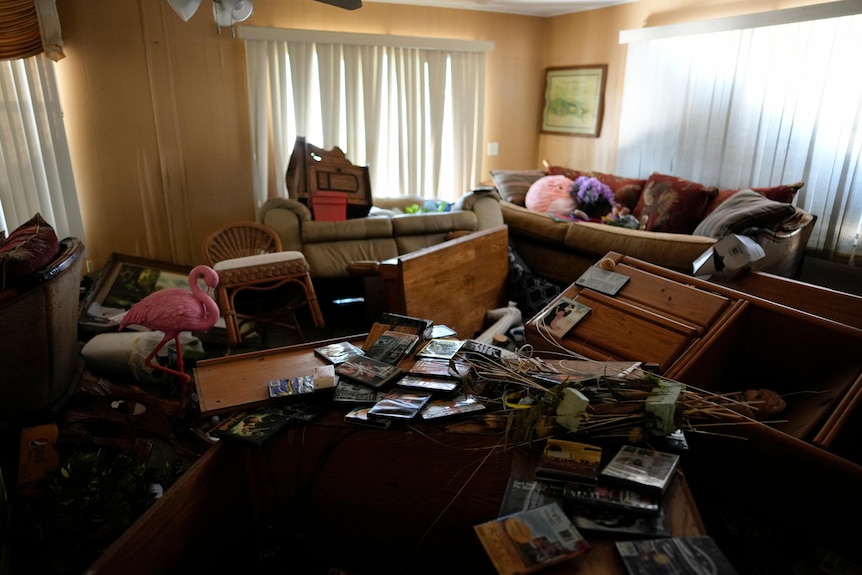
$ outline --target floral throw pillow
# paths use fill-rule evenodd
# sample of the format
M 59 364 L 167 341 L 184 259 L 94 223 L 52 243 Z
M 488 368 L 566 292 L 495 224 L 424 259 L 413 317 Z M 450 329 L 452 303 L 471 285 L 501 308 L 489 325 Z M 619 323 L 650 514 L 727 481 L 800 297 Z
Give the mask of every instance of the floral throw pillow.
M 704 216 L 708 205 L 717 194 L 717 188 L 710 187 L 675 176 L 654 173 L 649 177 L 633 213 L 645 225 L 645 229 L 650 231 L 691 234 Z
M 613 192 L 617 203 L 634 211 L 639 200 L 647 180 L 635 178 L 628 178 L 606 173 L 596 172 L 592 172 L 591 175 L 603 183 L 609 186 Z
M 53 228 L 38 213 L 29 220 L 11 232 L 0 248 L 0 287 L 5 288 L 12 282 L 44 268 L 59 254 L 59 241 Z

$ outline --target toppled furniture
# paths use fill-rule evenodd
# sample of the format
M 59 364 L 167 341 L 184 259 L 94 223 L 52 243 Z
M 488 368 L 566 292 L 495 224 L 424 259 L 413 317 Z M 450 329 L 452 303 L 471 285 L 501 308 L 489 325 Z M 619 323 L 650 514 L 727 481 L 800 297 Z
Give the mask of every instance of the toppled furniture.
M 673 180 L 681 181 L 691 190 L 705 191 L 711 188 L 657 173 L 645 179 L 629 178 L 595 172 L 582 172 L 551 166 L 544 170 L 498 170 L 490 173 L 502 198 L 501 208 L 514 248 L 534 274 L 564 285 L 572 282 L 589 266 L 608 252 L 620 253 L 683 273 L 692 274 L 692 263 L 722 237 L 695 232 L 696 226 L 728 200 L 736 190 L 714 190 L 699 214 L 689 218 L 689 228 L 656 226 L 652 229 L 634 229 L 593 221 L 572 221 L 525 207 L 525 197 L 532 184 L 546 175 L 567 175 L 573 179 L 583 175 L 595 177 L 610 186 L 619 202 L 634 211 L 653 178 L 664 185 Z M 817 217 L 795 206 L 784 205 L 786 212 L 780 221 L 767 222 L 767 212 L 741 211 L 728 215 L 723 231 L 732 217 L 741 227 L 730 231 L 752 236 L 764 249 L 766 256 L 752 264 L 751 268 L 786 277 L 798 277 L 808 240 Z M 791 191 L 802 185 L 798 184 L 774 187 L 783 191 L 785 204 L 793 197 Z M 775 201 L 765 207 L 770 208 L 781 202 Z
M 506 279 L 508 272 L 508 239 L 506 226 L 476 232 L 381 262 L 355 262 L 348 267 L 352 274 L 366 276 L 377 276 L 382 280 L 385 301 L 383 306 L 385 310 L 414 317 L 433 318 L 435 323 L 443 324 L 455 330 L 459 338 L 472 338 L 485 327 L 487 310 L 500 308 L 506 302 Z M 453 297 L 453 294 L 465 294 L 464 297 Z
M 60 242 L 60 253 L 43 269 L 21 279 L 0 292 L 0 320 L 5 327 L 0 332 L 0 371 L 3 375 L 0 385 L 0 428 L 25 421 L 29 418 L 52 410 L 66 398 L 73 388 L 81 360 L 78 339 L 78 307 L 84 248 L 83 243 L 75 238 L 66 238 Z
M 403 196 L 391 198 L 372 198 L 365 178 L 350 174 L 343 153 L 338 148 L 328 151 L 312 147 L 312 153 L 294 151 L 288 171 L 287 181 L 290 198 L 269 199 L 261 208 L 258 220 L 277 231 L 284 250 L 303 252 L 308 263 L 312 278 L 349 278 L 347 267 L 351 262 L 365 260 L 382 261 L 448 240 L 451 233 L 472 232 L 491 228 L 504 224 L 496 191 L 472 191 L 460 197 L 446 212 L 405 213 L 411 206 L 423 206 L 426 200 L 417 196 Z M 346 221 L 315 221 L 307 200 L 314 190 L 334 191 L 350 189 L 358 184 L 357 192 L 349 192 Z M 363 209 L 367 217 L 350 217 L 362 213 L 361 198 L 367 198 L 374 204 Z M 368 169 L 353 166 L 361 171 Z

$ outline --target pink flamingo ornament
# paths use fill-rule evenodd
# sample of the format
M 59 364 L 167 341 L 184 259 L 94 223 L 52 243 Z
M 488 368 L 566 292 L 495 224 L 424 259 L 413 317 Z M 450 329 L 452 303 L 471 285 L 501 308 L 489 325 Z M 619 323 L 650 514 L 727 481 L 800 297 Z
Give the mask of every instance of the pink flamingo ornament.
M 139 301 L 130 308 L 121 321 L 119 327 L 120 331 L 129 324 L 139 325 L 155 330 L 164 331 L 164 337 L 154 348 L 145 360 L 146 365 L 181 377 L 187 384 L 192 378 L 183 371 L 182 349 L 179 338 L 181 331 L 205 331 L 211 329 L 219 319 L 220 309 L 209 293 L 218 285 L 219 278 L 216 271 L 205 265 L 198 265 L 192 269 L 189 275 L 189 284 L 191 292 L 182 288 L 167 288 L 152 293 Z M 177 352 L 177 370 L 172 369 L 151 361 L 157 352 L 173 338 Z M 201 277 L 209 290 L 204 291 L 199 283 Z

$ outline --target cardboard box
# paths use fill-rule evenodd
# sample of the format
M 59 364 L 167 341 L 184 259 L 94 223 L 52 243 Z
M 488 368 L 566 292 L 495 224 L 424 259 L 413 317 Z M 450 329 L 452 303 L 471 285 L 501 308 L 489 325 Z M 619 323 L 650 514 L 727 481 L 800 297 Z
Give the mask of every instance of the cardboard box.
M 693 262 L 693 276 L 707 278 L 711 276 L 728 277 L 749 264 L 765 257 L 765 250 L 750 237 L 733 234 L 722 238 Z
M 19 455 L 19 468 L 18 483 L 22 486 L 34 481 L 44 478 L 49 470 L 59 467 L 59 453 L 55 446 L 58 436 L 58 429 L 56 424 L 46 424 L 32 427 L 24 428 L 21 433 Z

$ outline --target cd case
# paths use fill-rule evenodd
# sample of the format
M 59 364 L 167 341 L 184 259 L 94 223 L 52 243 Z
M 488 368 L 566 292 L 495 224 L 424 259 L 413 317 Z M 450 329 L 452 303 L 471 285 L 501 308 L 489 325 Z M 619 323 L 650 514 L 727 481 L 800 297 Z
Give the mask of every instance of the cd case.
M 394 389 L 389 392 L 379 401 L 369 408 L 368 412 L 368 416 L 374 418 L 380 417 L 398 419 L 413 419 L 430 400 L 432 396 L 431 392 Z

